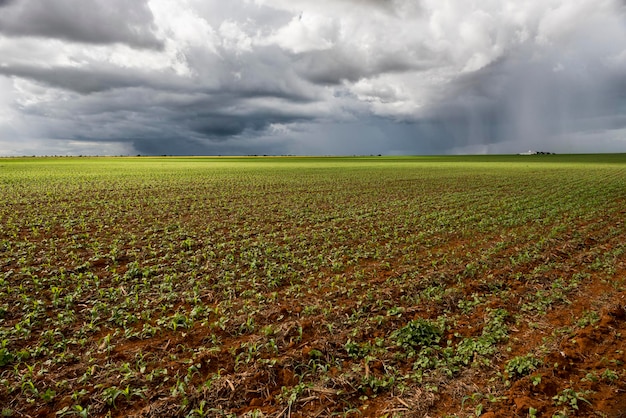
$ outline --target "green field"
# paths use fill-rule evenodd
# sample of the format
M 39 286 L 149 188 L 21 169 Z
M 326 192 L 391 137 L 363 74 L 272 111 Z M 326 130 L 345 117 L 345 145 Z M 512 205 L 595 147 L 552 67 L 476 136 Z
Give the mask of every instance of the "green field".
M 347 416 L 474 416 L 493 411 L 498 416 L 615 416 L 626 404 L 625 344 L 626 328 L 626 154 L 580 155 L 407 157 L 266 157 L 8 158 L 0 159 L 0 397 L 3 416 L 246 416 L 250 417 Z

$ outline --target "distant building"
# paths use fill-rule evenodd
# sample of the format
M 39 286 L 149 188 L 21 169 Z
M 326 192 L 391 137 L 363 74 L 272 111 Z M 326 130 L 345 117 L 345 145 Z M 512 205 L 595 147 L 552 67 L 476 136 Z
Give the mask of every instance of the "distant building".
M 538 151 L 534 151 L 530 150 L 529 151 L 517 154 L 520 155 L 551 155 L 555 153 L 550 152 Z

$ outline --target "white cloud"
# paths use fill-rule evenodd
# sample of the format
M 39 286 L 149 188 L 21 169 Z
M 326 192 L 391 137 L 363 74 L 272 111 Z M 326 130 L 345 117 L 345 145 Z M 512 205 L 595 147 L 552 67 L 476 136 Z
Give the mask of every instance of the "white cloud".
M 318 50 L 323 50 L 331 48 L 337 40 L 339 33 L 339 28 L 337 20 L 329 16 L 306 12 L 294 17 L 287 25 L 277 30 L 275 34 L 265 40 L 266 44 L 274 43 L 283 48 L 295 53 L 299 53 Z
M 234 51 L 236 55 L 245 52 L 252 52 L 254 39 L 247 34 L 237 22 L 230 20 L 226 20 L 219 26 L 219 31 L 222 41 L 222 46 L 224 49 Z

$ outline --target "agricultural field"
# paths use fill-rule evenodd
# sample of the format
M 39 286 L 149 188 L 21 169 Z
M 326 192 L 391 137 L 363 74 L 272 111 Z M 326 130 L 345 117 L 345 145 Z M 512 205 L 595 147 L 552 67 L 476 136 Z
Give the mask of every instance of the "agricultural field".
M 331 417 L 567 417 L 617 417 L 626 410 L 626 154 L 455 157 L 277 158 L 0 158 L 0 406 L 2 416 L 81 417 Z

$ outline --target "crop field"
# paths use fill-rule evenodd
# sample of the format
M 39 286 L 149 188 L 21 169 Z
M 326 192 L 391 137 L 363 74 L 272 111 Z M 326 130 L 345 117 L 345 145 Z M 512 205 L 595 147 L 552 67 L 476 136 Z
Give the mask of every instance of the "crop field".
M 83 417 L 331 417 L 515 417 L 618 416 L 626 410 L 626 154 L 456 157 L 268 158 L 0 158 L 0 406 L 2 416 Z

